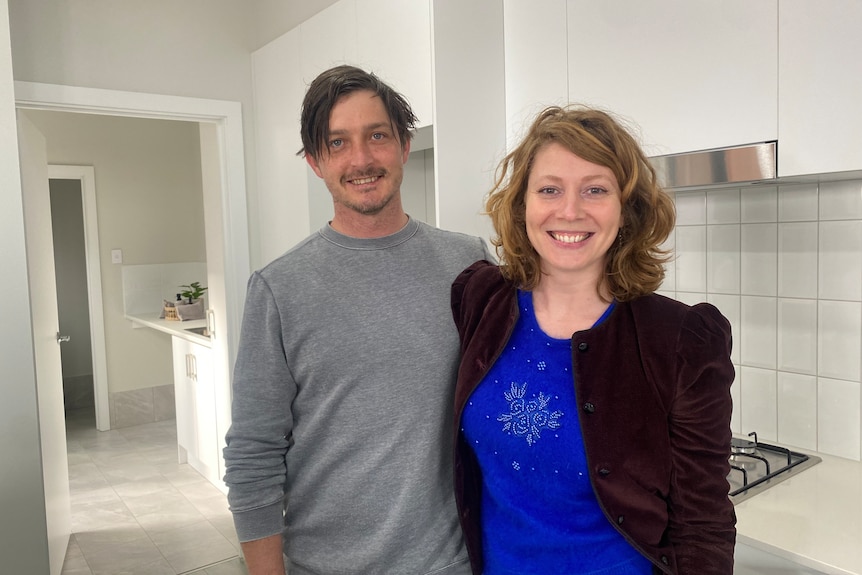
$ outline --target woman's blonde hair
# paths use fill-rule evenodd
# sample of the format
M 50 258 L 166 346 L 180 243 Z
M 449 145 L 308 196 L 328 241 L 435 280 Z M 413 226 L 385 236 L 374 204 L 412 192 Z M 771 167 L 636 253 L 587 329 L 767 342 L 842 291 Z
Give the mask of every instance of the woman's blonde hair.
M 660 247 L 675 225 L 675 208 L 672 200 L 658 184 L 655 172 L 637 142 L 623 126 L 609 114 L 601 110 L 571 106 L 562 108 L 554 106 L 543 110 L 533 122 L 526 136 L 516 149 L 504 158 L 497 169 L 495 185 L 487 198 L 486 209 L 492 220 L 497 236 L 492 241 L 501 260 L 502 273 L 521 288 L 529 290 L 537 287 L 542 275 L 540 257 L 528 239 L 525 220 L 525 196 L 531 168 L 538 151 L 550 143 L 556 143 L 583 159 L 611 169 L 621 189 L 622 223 L 620 235 L 607 252 L 605 273 L 599 282 L 599 293 L 608 293 L 619 301 L 626 301 L 656 291 L 664 277 L 664 263 L 670 259 L 669 252 Z

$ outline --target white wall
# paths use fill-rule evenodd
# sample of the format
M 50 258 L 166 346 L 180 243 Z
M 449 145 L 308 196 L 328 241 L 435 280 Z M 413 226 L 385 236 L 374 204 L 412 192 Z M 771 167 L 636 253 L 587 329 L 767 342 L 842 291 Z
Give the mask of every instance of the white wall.
M 339 0 L 256 0 L 249 8 L 254 11 L 253 49 L 257 49 L 274 40 L 286 32 L 296 27 L 316 14 Z
M 503 0 L 472 0 L 461 2 L 434 0 L 432 7 L 434 90 L 434 129 L 438 224 L 441 228 L 487 237 L 492 233 L 489 219 L 482 215 L 484 197 L 491 188 L 496 165 L 505 153 L 506 129 Z
M 111 263 L 111 249 L 122 249 L 124 265 L 206 261 L 203 200 L 201 180 L 199 128 L 197 123 L 30 110 L 26 112 L 47 138 L 49 162 L 53 164 L 92 165 L 95 170 L 104 320 L 107 344 L 108 392 L 117 392 L 170 384 L 173 380 L 170 338 L 154 330 L 132 329 L 129 321 L 124 319 L 121 266 Z
M 5 247 L 0 252 L 0 267 L 4 272 L 4 281 L 0 282 L 0 317 L 4 318 L 0 337 L 0 392 L 4 398 L 0 405 L 0 456 L 4 463 L 0 468 L 0 551 L 4 570 L 15 573 L 49 573 L 48 547 L 38 421 L 37 420 L 34 357 L 25 253 L 22 197 L 18 159 L 11 54 L 8 28 L 6 0 L 0 0 L 0 202 L 4 207 L 0 212 L 0 242 Z
M 246 163 L 254 166 L 253 113 L 250 54 L 253 43 L 255 18 L 265 19 L 267 11 L 249 8 L 248 3 L 231 0 L 155 0 L 144 2 L 133 0 L 114 0 L 108 4 L 92 0 L 10 0 L 9 11 L 15 80 L 170 95 L 237 101 L 242 102 Z M 258 248 L 257 218 L 258 208 L 254 170 L 246 169 L 251 260 L 256 261 Z

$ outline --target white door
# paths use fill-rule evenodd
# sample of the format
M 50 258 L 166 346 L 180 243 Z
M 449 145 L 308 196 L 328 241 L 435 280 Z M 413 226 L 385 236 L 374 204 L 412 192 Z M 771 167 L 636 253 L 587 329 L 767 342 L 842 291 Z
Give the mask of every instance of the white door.
M 41 446 L 51 575 L 60 575 L 71 532 L 71 513 L 60 346 L 58 340 L 59 325 L 53 251 L 53 243 L 48 186 L 48 168 L 45 138 L 22 111 L 18 111 L 18 132 L 26 243 L 36 375 Z

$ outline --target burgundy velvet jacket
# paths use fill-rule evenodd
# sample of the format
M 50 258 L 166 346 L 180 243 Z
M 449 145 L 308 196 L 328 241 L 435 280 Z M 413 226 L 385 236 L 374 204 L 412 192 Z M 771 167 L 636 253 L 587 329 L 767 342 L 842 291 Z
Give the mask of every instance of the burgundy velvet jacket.
M 654 563 L 654 573 L 732 575 L 736 517 L 728 493 L 731 402 L 730 387 L 735 375 L 730 359 L 731 339 L 729 322 L 711 304 L 701 304 L 691 307 L 657 294 L 618 303 L 608 318 L 597 327 L 575 333 L 572 339 L 574 384 L 591 483 L 605 516 L 635 548 Z M 460 518 L 475 575 L 483 571 L 480 513 L 482 480 L 476 458 L 460 433 L 460 419 L 468 398 L 501 353 L 518 318 L 516 288 L 502 277 L 496 265 L 478 261 L 461 274 L 452 287 L 452 312 L 460 334 L 462 355 L 455 396 L 455 489 Z

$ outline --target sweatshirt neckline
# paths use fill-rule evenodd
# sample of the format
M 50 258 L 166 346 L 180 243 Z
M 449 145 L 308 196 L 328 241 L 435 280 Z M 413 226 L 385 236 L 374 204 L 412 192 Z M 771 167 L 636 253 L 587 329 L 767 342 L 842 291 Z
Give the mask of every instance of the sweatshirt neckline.
M 405 242 L 415 235 L 418 231 L 420 226 L 419 221 L 409 218 L 405 226 L 393 234 L 376 238 L 358 238 L 346 235 L 334 230 L 330 224 L 328 223 L 319 230 L 319 235 L 325 240 L 342 248 L 354 250 L 379 250 L 394 247 Z

